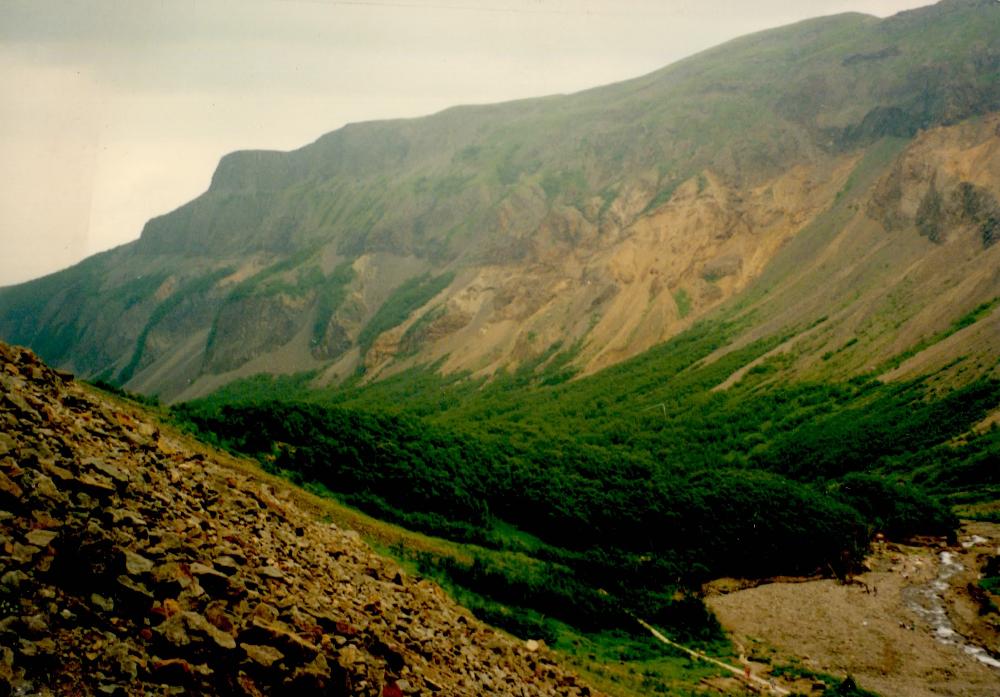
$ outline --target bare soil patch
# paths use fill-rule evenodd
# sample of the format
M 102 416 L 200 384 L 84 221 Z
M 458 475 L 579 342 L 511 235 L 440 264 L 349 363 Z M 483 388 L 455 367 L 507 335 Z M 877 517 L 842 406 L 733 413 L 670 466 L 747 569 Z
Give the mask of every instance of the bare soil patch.
M 981 603 L 970 595 L 969 583 L 974 583 L 986 555 L 999 553 L 1000 524 L 968 523 L 958 538 L 967 544 L 946 548 L 942 540 L 919 545 L 880 544 L 867 562 L 870 571 L 856 577 L 862 583 L 848 585 L 829 579 L 794 583 L 785 581 L 725 593 L 739 583 L 732 580 L 711 585 L 708 604 L 738 644 L 744 646 L 751 658 L 777 665 L 797 665 L 807 670 L 839 676 L 852 675 L 861 686 L 888 697 L 934 697 L 942 695 L 957 697 L 995 697 L 1000 694 L 1000 669 L 991 668 L 957 646 L 941 643 L 929 621 L 912 609 L 913 592 L 938 578 L 941 552 L 947 550 L 965 569 L 948 580 L 948 589 L 941 594 L 948 619 L 962 641 L 970 641 L 996 653 L 999 648 L 996 613 L 979 614 Z

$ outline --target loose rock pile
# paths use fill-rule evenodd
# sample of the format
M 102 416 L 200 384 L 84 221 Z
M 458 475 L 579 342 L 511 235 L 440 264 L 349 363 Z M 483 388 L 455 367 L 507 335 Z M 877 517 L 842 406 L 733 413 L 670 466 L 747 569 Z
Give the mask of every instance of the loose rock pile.
M 156 428 L 83 391 L 70 377 L 47 368 L 31 352 L 0 344 L 0 697 L 12 694 L 105 695 L 215 694 L 437 695 L 593 695 L 557 665 L 543 648 L 514 641 L 482 625 L 430 582 L 409 578 L 362 543 L 356 533 L 321 524 L 261 480 L 161 438 Z

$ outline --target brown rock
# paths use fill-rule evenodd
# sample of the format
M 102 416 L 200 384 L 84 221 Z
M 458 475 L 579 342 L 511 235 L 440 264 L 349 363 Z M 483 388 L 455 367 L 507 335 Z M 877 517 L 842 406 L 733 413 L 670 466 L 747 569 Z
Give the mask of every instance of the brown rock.
M 9 476 L 16 479 L 23 475 L 24 471 L 13 457 L 8 456 L 6 457 L 0 458 L 0 470 L 4 471 Z
M 21 623 L 27 635 L 34 636 L 40 636 L 48 634 L 49 630 L 49 625 L 47 619 L 43 613 L 37 613 L 32 615 L 26 616 L 21 618 Z
M 150 573 L 154 581 L 161 590 L 169 589 L 170 592 L 174 594 L 178 593 L 182 590 L 190 587 L 194 581 L 194 575 L 192 574 L 188 565 L 174 561 L 155 566 Z
M 114 604 L 113 600 L 96 593 L 92 593 L 90 599 L 92 604 L 96 606 L 100 609 L 106 612 L 111 612 L 114 608 Z
M 217 628 L 202 615 L 196 612 L 190 611 L 186 611 L 181 614 L 188 629 L 205 635 L 210 639 L 218 646 L 225 649 L 234 649 L 237 645 L 232 635 Z
M 275 566 L 265 566 L 257 569 L 257 573 L 262 576 L 269 578 L 282 580 L 286 577 L 281 570 Z
M 181 658 L 172 658 L 166 659 L 154 658 L 151 664 L 153 675 L 157 680 L 171 684 L 187 684 L 201 676 L 208 677 L 214 672 L 206 665 L 197 665 Z
M 242 693 L 248 697 L 264 697 L 264 692 L 262 692 L 253 679 L 241 671 L 237 677 L 237 684 Z
M 25 535 L 25 539 L 31 544 L 42 548 L 46 547 L 58 536 L 57 532 L 42 530 L 32 530 Z
M 45 637 L 34 642 L 35 646 L 40 653 L 48 655 L 54 654 L 57 649 L 57 644 L 51 637 Z
M 235 635 L 236 627 L 231 617 L 225 612 L 226 603 L 222 601 L 214 601 L 205 608 L 204 614 L 207 620 L 215 627 L 224 632 Z
M 231 575 L 238 571 L 241 565 L 231 556 L 227 555 L 223 555 L 213 559 L 213 565 L 221 572 L 228 575 Z
M 99 496 L 105 496 L 116 492 L 116 487 L 112 484 L 110 480 L 99 475 L 83 474 L 76 478 L 76 482 L 92 493 Z
M 258 603 L 253 611 L 253 616 L 266 622 L 275 622 L 279 616 L 277 609 L 265 602 Z
M 115 524 L 125 522 L 135 527 L 146 527 L 146 520 L 139 514 L 131 510 L 120 508 L 109 508 L 108 512 L 112 517 L 112 522 Z
M 179 613 L 169 617 L 157 627 L 153 630 L 176 647 L 182 647 L 191 643 L 191 639 L 188 634 L 185 622 L 182 614 Z
M 116 482 L 123 484 L 130 481 L 130 477 L 127 472 L 101 458 L 88 458 L 81 462 L 81 465 L 95 471 Z
M 34 557 L 41 552 L 41 548 L 31 545 L 25 545 L 18 543 L 14 543 L 11 547 L 10 555 L 13 560 L 19 563 L 24 564 L 31 562 Z
M 70 481 L 76 478 L 75 477 L 72 472 L 67 469 L 55 464 L 54 460 L 45 460 L 41 462 L 41 468 L 45 473 L 62 481 Z
M 353 644 L 349 644 L 340 650 L 338 656 L 338 661 L 341 666 L 347 669 L 352 668 L 355 664 L 364 662 L 365 658 L 361 651 Z
M 0 471 L 0 493 L 14 499 L 21 499 L 23 496 L 23 491 L 21 487 L 7 476 L 4 472 Z
M 258 664 L 265 667 L 269 667 L 275 662 L 283 659 L 285 655 L 276 649 L 270 646 L 241 643 L 240 646 L 246 653 L 249 659 Z
M 151 600 L 154 598 L 154 594 L 142 583 L 131 578 L 125 575 L 120 575 L 117 579 L 117 584 L 134 595 Z
M 189 568 L 191 573 L 198 578 L 199 583 L 212 595 L 218 595 L 227 590 L 229 586 L 230 580 L 228 576 L 217 571 L 213 568 L 197 562 L 190 564 Z
M 334 676 L 324 655 L 319 654 L 309 663 L 295 670 L 290 681 L 292 688 L 297 691 L 311 692 L 315 691 L 333 695 L 348 694 L 342 690 L 347 686 L 343 674 L 338 672 L 338 677 Z
M 0 586 L 7 589 L 16 589 L 25 581 L 30 577 L 22 571 L 16 569 L 5 572 L 0 578 Z
M 319 653 L 319 648 L 314 644 L 301 638 L 286 625 L 280 621 L 269 622 L 258 617 L 254 617 L 250 628 L 244 631 L 251 643 L 261 643 L 274 644 L 280 646 L 287 651 L 303 655 L 311 656 Z M 255 636 L 265 638 L 266 642 L 256 642 L 252 640 Z
M 36 472 L 34 478 L 32 485 L 35 493 L 55 503 L 61 504 L 67 502 L 67 496 L 53 481 L 50 477 L 40 472 Z

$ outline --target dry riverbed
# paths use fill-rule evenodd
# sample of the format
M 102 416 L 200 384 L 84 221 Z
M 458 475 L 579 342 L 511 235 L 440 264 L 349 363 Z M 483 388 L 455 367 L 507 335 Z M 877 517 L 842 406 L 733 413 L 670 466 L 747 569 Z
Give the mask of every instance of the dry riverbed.
M 712 583 L 708 603 L 739 647 L 743 645 L 757 672 L 767 673 L 769 666 L 796 665 L 807 670 L 839 676 L 852 675 L 859 685 L 887 697 L 998 697 L 1000 691 L 1000 617 L 996 612 L 980 614 L 981 603 L 969 592 L 988 556 L 1000 554 L 1000 524 L 968 522 L 961 531 L 958 546 L 946 547 L 942 540 L 912 546 L 881 544 L 868 561 L 869 571 L 856 577 L 860 584 L 846 585 L 833 580 L 773 583 L 724 593 L 739 584 L 728 581 Z

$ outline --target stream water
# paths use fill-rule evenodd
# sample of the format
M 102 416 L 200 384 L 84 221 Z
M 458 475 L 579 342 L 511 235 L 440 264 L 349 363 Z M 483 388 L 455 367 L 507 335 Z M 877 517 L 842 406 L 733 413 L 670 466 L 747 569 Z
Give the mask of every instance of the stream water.
M 944 551 L 940 553 L 938 575 L 929 583 L 904 589 L 903 597 L 908 607 L 931 626 L 935 638 L 943 644 L 955 646 L 977 660 L 995 669 L 1000 669 L 1000 661 L 992 656 L 983 648 L 969 642 L 954 629 L 947 614 L 943 597 L 949 586 L 949 580 L 964 569 L 962 565 L 950 551 Z M 970 541 L 962 546 L 968 547 L 979 541 L 986 541 L 981 538 Z

